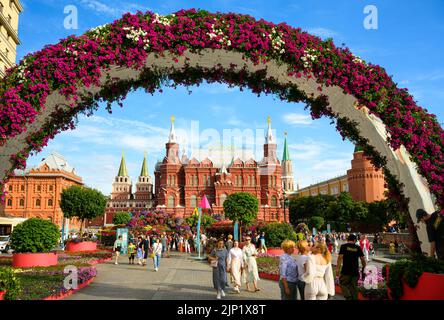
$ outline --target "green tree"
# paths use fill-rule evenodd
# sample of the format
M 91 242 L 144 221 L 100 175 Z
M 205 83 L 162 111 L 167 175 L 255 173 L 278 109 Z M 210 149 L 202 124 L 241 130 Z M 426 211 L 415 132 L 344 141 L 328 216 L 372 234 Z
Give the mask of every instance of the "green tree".
M 336 200 L 329 209 L 329 212 L 334 212 L 335 220 L 343 223 L 347 223 L 353 221 L 353 213 L 355 209 L 355 203 L 350 194 L 346 192 L 341 192 Z
M 66 219 L 76 217 L 81 221 L 80 234 L 82 234 L 83 226 L 85 220 L 91 220 L 104 214 L 107 199 L 100 191 L 86 187 L 74 185 L 62 191 L 60 205 Z
M 290 221 L 293 225 L 297 225 L 299 222 L 308 220 L 311 216 L 317 216 L 326 217 L 326 215 L 329 211 L 331 204 L 336 201 L 335 197 L 331 195 L 319 195 L 315 196 L 310 196 L 306 197 L 292 198 L 290 201 L 289 209 Z
M 316 228 L 316 230 L 321 231 L 323 226 L 324 226 L 325 222 L 324 218 L 319 216 L 314 216 L 310 218 L 309 223 L 310 228 Z
M 265 233 L 266 245 L 269 247 L 280 247 L 284 240 L 290 240 L 297 241 L 297 235 L 292 226 L 288 223 L 272 222 L 260 230 Z
M 201 225 L 203 229 L 204 230 L 209 227 L 217 221 L 212 217 L 210 215 L 204 214 L 202 213 L 201 221 Z M 191 228 L 194 229 L 197 227 L 198 221 L 198 215 L 193 215 L 185 219 L 186 224 Z
M 240 236 L 242 236 L 242 227 L 250 224 L 256 220 L 258 212 L 259 204 L 257 198 L 251 194 L 247 193 L 239 192 L 240 193 L 235 193 L 228 196 L 223 205 L 224 209 L 225 217 L 229 219 L 234 222 L 237 221 L 239 222 L 239 226 Z
M 114 215 L 113 220 L 113 224 L 116 225 L 127 225 L 131 219 L 131 214 L 128 212 L 118 212 Z

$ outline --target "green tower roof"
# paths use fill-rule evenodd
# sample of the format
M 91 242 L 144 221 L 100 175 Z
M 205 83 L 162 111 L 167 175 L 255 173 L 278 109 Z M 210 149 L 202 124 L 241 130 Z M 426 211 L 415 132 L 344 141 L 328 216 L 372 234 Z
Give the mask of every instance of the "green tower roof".
M 291 160 L 288 147 L 287 138 L 287 133 L 285 133 L 284 149 L 283 153 L 283 157 L 282 161 L 289 161 Z
M 124 152 L 122 152 L 122 157 L 119 169 L 118 176 L 121 177 L 127 177 L 129 176 L 127 170 L 126 165 Z
M 143 162 L 141 171 L 140 175 L 141 177 L 145 177 L 149 176 L 148 172 L 147 163 L 147 154 L 145 153 Z
M 358 145 L 356 145 L 355 148 L 354 153 L 360 152 L 364 152 L 364 150 L 362 146 Z

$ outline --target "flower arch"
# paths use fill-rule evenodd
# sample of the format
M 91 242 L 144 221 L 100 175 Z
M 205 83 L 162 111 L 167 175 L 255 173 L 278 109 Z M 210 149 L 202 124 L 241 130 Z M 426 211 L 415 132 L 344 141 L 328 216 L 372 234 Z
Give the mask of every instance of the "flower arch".
M 289 102 L 305 101 L 311 109 L 312 118 L 327 116 L 336 121 L 336 127 L 343 137 L 363 146 L 365 152 L 373 157 L 375 166 L 384 168 L 390 190 L 405 201 L 412 217 L 418 207 L 432 212 L 435 206 L 444 209 L 444 133 L 435 116 L 418 106 L 406 89 L 400 89 L 380 66 L 367 63 L 355 56 L 346 48 L 337 48 L 330 39 L 326 41 L 283 23 L 278 25 L 244 15 L 213 13 L 191 9 L 166 16 L 161 16 L 152 12 L 128 14 L 110 24 L 95 28 L 78 37 L 72 36 L 27 56 L 16 66 L 8 70 L 6 76 L 0 83 L 0 188 L 4 185 L 14 169 L 23 168 L 30 154 L 38 151 L 59 132 L 75 127 L 78 113 L 90 115 L 99 107 L 98 102 L 106 101 L 109 112 L 113 101 L 120 103 L 127 93 L 141 87 L 153 94 L 164 86 L 197 85 L 203 81 L 225 83 L 242 88 L 249 88 L 256 93 L 274 94 Z M 427 243 L 425 229 L 420 229 L 418 234 L 423 246 Z

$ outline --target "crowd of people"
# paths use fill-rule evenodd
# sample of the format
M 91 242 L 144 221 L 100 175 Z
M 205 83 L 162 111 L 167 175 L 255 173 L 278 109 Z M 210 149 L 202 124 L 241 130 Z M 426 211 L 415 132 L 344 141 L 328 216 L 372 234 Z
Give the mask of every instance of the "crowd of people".
M 297 244 L 291 240 L 287 240 L 282 243 L 282 248 L 284 253 L 280 258 L 279 270 L 280 278 L 279 284 L 281 292 L 281 296 L 282 300 L 295 300 L 299 297 L 302 300 L 325 300 L 335 295 L 335 277 L 333 271 L 331 250 L 329 250 L 326 239 L 319 235 L 316 240 L 312 239 L 299 241 Z M 357 287 L 359 276 L 359 261 L 361 259 L 362 273 L 366 265 L 367 261 L 361 248 L 361 244 L 356 235 L 351 234 L 346 238 L 347 242 L 340 247 L 338 254 L 338 258 L 336 270 L 337 277 L 337 281 L 341 286 L 345 298 L 349 300 L 356 300 L 358 294 Z M 296 247 L 298 251 L 296 257 L 292 257 Z M 365 248 L 365 238 L 361 238 L 364 242 Z

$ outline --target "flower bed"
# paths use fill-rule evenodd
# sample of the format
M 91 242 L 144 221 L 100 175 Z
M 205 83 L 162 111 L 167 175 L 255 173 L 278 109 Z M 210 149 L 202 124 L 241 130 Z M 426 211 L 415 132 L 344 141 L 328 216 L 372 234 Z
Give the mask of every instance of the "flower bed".
M 60 253 L 59 265 L 55 266 L 42 268 L 34 268 L 14 269 L 14 272 L 20 283 L 21 289 L 17 297 L 20 300 L 61 300 L 90 284 L 95 278 L 97 273 L 95 265 L 112 259 L 112 253 L 101 251 L 96 252 L 80 253 Z M 69 273 L 64 273 L 65 266 L 73 266 L 77 267 L 78 285 L 77 289 L 66 289 L 64 286 L 64 280 Z M 0 270 L 6 267 L 6 263 L 11 260 L 5 259 L 0 259 L 1 263 Z

